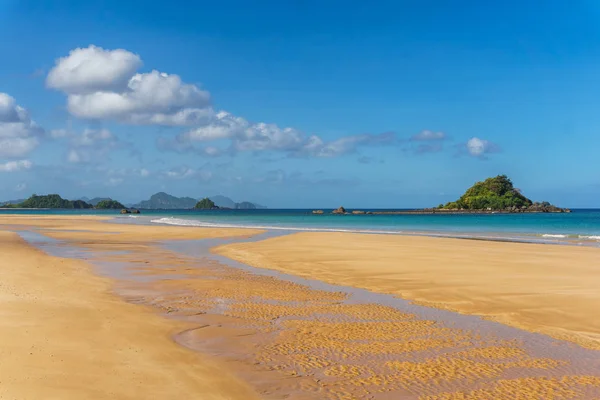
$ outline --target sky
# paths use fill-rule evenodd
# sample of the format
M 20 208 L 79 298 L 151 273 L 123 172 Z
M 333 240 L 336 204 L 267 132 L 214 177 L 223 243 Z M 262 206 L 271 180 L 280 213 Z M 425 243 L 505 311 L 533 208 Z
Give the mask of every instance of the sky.
M 25 198 L 33 194 L 60 193 L 64 198 L 111 197 L 123 202 L 136 202 L 162 190 L 177 196 L 203 197 L 219 194 L 276 208 L 353 207 L 386 208 L 427 207 L 456 199 L 473 182 L 506 173 L 526 196 L 568 207 L 600 207 L 600 3 L 594 0 L 529 2 L 419 1 L 344 2 L 340 1 L 102 1 L 0 0 L 0 157 L 0 200 Z

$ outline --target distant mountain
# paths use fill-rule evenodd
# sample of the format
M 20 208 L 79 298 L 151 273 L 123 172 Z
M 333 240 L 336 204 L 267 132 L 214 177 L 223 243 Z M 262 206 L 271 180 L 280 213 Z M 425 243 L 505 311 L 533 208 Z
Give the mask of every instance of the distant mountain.
M 0 206 L 4 205 L 19 204 L 25 201 L 27 199 L 18 199 L 16 200 L 0 201 Z
M 251 202 L 243 201 L 244 202 L 236 203 L 235 208 L 238 209 L 246 209 L 244 210 L 253 209 L 257 209 L 257 206 Z
M 86 200 L 83 197 L 81 200 L 85 201 L 90 204 L 94 205 L 92 206 L 97 206 L 97 204 L 103 201 L 108 201 L 113 200 L 110 198 L 97 197 L 92 199 Z
M 137 204 L 135 204 L 131 207 L 137 208 L 146 209 L 192 209 L 196 204 L 199 200 L 189 197 L 176 197 L 163 192 L 159 192 L 151 196 L 149 200 L 143 201 Z
M 211 199 L 215 204 L 215 205 L 221 208 L 227 208 L 234 209 L 236 205 L 236 203 L 231 199 L 225 196 L 219 195 L 209 197 L 210 201 Z
M 267 207 L 246 201 L 244 201 L 237 203 L 231 199 L 225 196 L 221 195 L 216 195 L 208 198 L 211 200 L 220 208 L 237 209 L 266 209 Z

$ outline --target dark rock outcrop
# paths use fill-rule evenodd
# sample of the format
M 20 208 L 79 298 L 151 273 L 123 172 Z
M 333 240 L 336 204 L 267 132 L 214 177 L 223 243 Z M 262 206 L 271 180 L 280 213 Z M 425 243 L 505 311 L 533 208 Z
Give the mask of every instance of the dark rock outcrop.
M 333 214 L 346 214 L 346 211 L 344 207 L 340 206 L 339 208 L 332 211 Z

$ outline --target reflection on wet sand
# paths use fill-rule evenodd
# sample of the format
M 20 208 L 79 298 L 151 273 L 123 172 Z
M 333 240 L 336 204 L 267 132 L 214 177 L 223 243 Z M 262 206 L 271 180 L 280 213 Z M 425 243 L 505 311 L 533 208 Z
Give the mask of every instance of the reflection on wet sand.
M 500 325 L 470 317 L 469 324 L 463 315 L 452 322 L 444 311 L 445 318 L 433 318 L 426 307 L 408 306 L 400 301 L 382 304 L 351 290 L 340 287 L 324 290 L 301 281 L 239 269 L 207 257 L 194 257 L 154 245 L 117 246 L 113 237 L 111 243 L 76 241 L 56 246 L 80 246 L 102 272 L 118 277 L 117 291 L 131 301 L 155 307 L 170 317 L 188 321 L 190 328 L 175 335 L 176 341 L 185 346 L 226 360 L 231 369 L 256 388 L 264 398 L 309 399 L 405 399 L 439 400 L 470 399 L 588 399 L 600 396 L 600 353 L 511 328 L 497 329 Z M 124 246 L 129 250 L 125 253 L 113 253 Z

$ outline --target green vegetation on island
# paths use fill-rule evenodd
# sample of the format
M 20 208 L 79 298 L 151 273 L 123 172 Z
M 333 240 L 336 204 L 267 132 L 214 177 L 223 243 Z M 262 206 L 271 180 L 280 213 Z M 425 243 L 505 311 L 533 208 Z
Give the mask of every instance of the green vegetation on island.
M 77 209 L 89 209 L 120 210 L 131 209 L 135 210 L 144 209 L 225 209 L 244 210 L 265 209 L 266 207 L 246 201 L 239 202 L 235 202 L 230 198 L 220 195 L 198 199 L 190 197 L 178 197 L 170 195 L 164 192 L 160 192 L 151 196 L 149 200 L 142 201 L 136 204 L 124 204 L 107 197 L 97 197 L 90 199 L 86 197 L 82 197 L 77 200 L 66 200 L 55 194 L 40 196 L 34 195 L 28 199 L 13 200 L 0 202 L 0 208 L 54 208 Z M 211 203 L 205 202 L 209 199 Z
M 504 174 L 475 183 L 457 200 L 446 204 L 438 208 L 449 209 L 482 210 L 502 210 L 514 207 L 520 209 L 531 206 L 533 202 L 521 194 L 519 190 L 514 188 L 512 181 Z
M 107 200 L 102 200 L 98 202 L 95 206 L 96 209 L 125 209 L 126 207 L 121 203 L 117 201 L 110 199 L 105 199 Z
M 170 195 L 164 192 L 158 192 L 150 197 L 150 199 L 133 205 L 132 207 L 136 208 L 147 209 L 190 209 L 194 207 L 198 200 L 190 197 L 178 197 Z
M 492 211 L 515 212 L 569 212 L 570 210 L 557 207 L 547 202 L 533 202 L 522 194 L 519 189 L 514 188 L 512 181 L 505 175 L 498 175 L 498 176 L 477 182 L 466 191 L 458 200 L 442 205 L 438 206 L 438 210 L 459 211 Z
M 441 204 L 435 208 L 430 208 L 411 210 L 385 211 L 369 211 L 357 210 L 347 211 L 343 206 L 330 212 L 334 214 L 344 215 L 351 214 L 355 215 L 370 214 L 442 214 L 465 213 L 481 214 L 492 213 L 570 213 L 569 209 L 557 207 L 547 202 L 533 202 L 522 194 L 519 189 L 514 188 L 512 181 L 505 175 L 499 175 L 476 183 L 465 192 L 458 200 L 445 204 Z M 312 213 L 317 215 L 324 214 L 324 210 L 313 210 Z
M 76 200 L 72 201 L 61 198 L 58 194 L 40 195 L 42 196 L 34 195 L 20 203 L 7 205 L 2 206 L 5 208 L 24 208 L 35 209 L 39 208 L 64 209 L 91 209 L 93 206 L 81 200 Z
M 159 192 L 151 196 L 149 200 L 142 201 L 136 204 L 131 205 L 131 207 L 142 209 L 192 209 L 202 199 L 187 197 L 176 197 L 163 192 Z M 241 210 L 256 209 L 265 209 L 266 207 L 246 201 L 236 202 L 229 198 L 221 195 L 207 197 L 220 209 L 237 209 Z
M 215 205 L 213 201 L 208 198 L 205 198 L 197 202 L 197 204 L 193 207 L 196 209 L 219 209 L 219 207 Z

